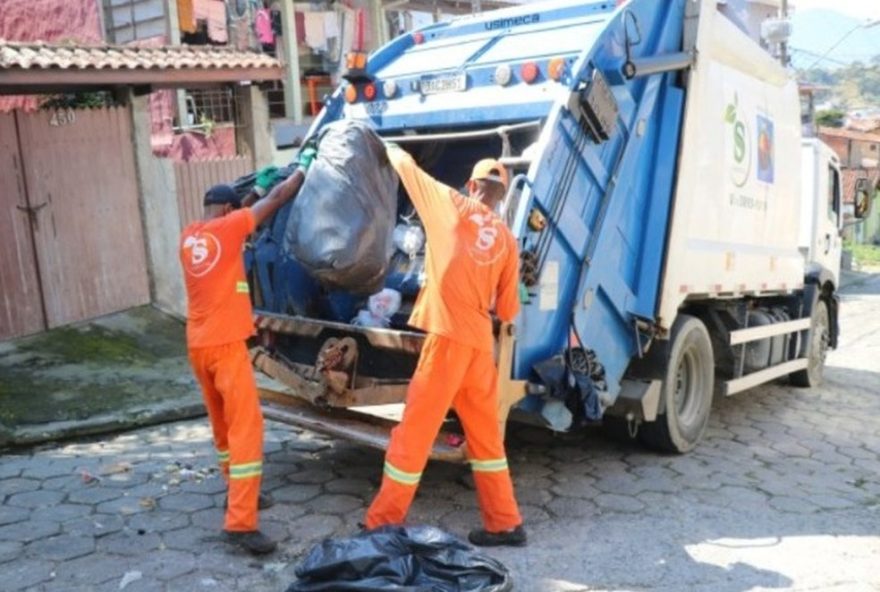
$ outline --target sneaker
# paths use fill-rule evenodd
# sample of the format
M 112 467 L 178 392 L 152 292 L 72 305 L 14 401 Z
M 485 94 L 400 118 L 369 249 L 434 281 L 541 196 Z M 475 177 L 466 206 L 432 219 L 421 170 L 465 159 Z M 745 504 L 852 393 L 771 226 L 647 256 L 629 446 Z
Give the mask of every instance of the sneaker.
M 479 546 L 522 546 L 526 545 L 527 539 L 526 533 L 522 525 L 520 525 L 510 530 L 499 532 L 490 532 L 484 529 L 476 529 L 471 531 L 468 536 L 468 540 L 474 545 Z
M 268 538 L 268 537 L 258 530 L 252 531 L 223 531 L 225 541 L 238 547 L 254 555 L 264 555 L 272 552 L 277 548 L 277 543 Z
M 265 510 L 270 508 L 274 506 L 275 502 L 273 497 L 268 493 L 263 493 L 261 492 L 258 497 L 258 510 Z M 228 496 L 224 502 L 224 509 L 228 508 Z

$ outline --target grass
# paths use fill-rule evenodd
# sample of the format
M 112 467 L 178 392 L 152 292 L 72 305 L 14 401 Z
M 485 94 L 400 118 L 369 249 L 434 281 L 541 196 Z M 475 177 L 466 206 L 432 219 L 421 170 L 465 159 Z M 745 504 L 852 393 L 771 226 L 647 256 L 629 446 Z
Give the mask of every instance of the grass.
M 880 266 L 880 246 L 864 244 L 848 244 L 845 248 L 852 250 L 854 260 L 863 265 L 876 266 Z
M 184 326 L 147 306 L 97 320 L 59 328 L 5 343 L 0 351 L 0 432 L 4 426 L 12 428 L 62 421 L 83 420 L 110 413 L 124 415 L 129 411 L 160 403 L 197 397 L 186 360 Z

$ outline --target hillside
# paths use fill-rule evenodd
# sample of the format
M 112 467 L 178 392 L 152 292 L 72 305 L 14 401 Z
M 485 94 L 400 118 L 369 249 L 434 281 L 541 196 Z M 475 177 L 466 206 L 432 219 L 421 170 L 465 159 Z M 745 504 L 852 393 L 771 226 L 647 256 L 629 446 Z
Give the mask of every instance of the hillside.
M 816 68 L 798 71 L 798 78 L 802 81 L 813 83 L 829 87 L 829 90 L 817 93 L 817 104 L 827 103 L 842 109 L 857 109 L 869 107 L 880 108 L 880 54 L 876 54 L 867 64 L 857 63 L 844 67 L 832 68 Z

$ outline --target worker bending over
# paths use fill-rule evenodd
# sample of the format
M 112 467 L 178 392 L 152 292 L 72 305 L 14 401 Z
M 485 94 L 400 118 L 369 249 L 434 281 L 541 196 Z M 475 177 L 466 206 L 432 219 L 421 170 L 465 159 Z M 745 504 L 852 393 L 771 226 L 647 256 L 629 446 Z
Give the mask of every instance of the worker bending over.
M 277 545 L 258 530 L 258 499 L 264 509 L 271 501 L 260 495 L 263 447 L 263 421 L 246 341 L 254 332 L 253 317 L 242 252 L 246 238 L 259 225 L 295 196 L 315 155 L 315 149 L 308 148 L 301 153 L 297 170 L 250 207 L 244 207 L 233 189 L 227 185 L 213 186 L 204 197 L 205 219 L 189 225 L 182 232 L 180 243 L 180 258 L 184 273 L 188 303 L 187 340 L 190 361 L 195 375 L 201 385 L 221 469 L 229 485 L 224 530 L 227 540 L 254 554 L 270 553 Z M 273 168 L 258 175 L 256 190 L 262 194 L 276 180 Z
M 381 489 L 366 513 L 366 528 L 403 523 L 414 497 L 434 441 L 451 406 L 456 412 L 464 428 L 468 456 L 473 471 L 484 528 L 471 531 L 468 539 L 475 545 L 525 545 L 526 536 L 514 494 L 498 418 L 497 371 L 493 356 L 494 343 L 490 308 L 503 322 L 511 322 L 519 312 L 518 280 L 519 256 L 514 236 L 494 212 L 504 197 L 508 181 L 507 170 L 494 159 L 478 161 L 468 182 L 469 199 L 420 170 L 410 155 L 393 144 L 386 150 L 424 225 L 427 238 L 426 263 L 427 280 L 416 301 L 410 324 L 427 332 L 418 364 L 409 386 L 403 418 L 393 430 L 386 455 Z

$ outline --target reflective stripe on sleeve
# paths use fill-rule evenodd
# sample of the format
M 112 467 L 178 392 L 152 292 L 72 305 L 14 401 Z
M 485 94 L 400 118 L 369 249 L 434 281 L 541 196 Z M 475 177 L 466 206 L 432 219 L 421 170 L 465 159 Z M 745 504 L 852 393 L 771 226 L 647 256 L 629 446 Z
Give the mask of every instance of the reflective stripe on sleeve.
M 236 292 L 239 293 L 249 293 L 249 287 L 247 282 L 245 281 L 238 281 L 236 285 Z

